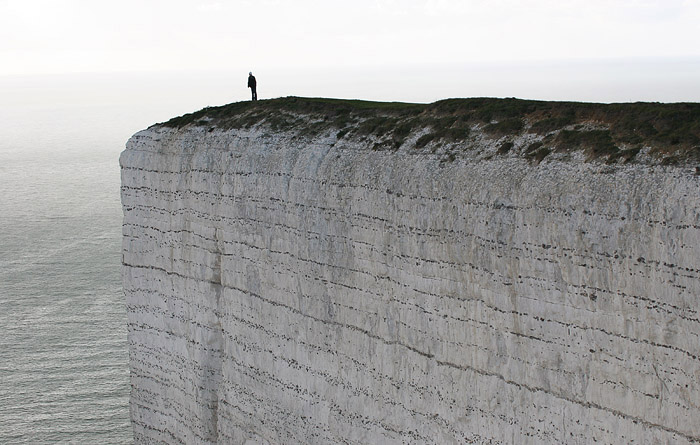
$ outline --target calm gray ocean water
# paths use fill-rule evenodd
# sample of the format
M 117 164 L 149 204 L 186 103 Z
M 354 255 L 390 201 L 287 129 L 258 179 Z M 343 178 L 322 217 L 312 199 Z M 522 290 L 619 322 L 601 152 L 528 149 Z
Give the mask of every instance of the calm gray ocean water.
M 157 88 L 148 86 L 159 81 L 154 77 L 116 80 L 105 77 L 81 77 L 14 79 L 0 79 L 0 333 L 0 444 L 21 443 L 41 444 L 45 443 L 116 444 L 133 442 L 128 410 L 129 378 L 125 306 L 121 284 L 121 221 L 119 155 L 130 134 L 153 123 L 206 106 L 208 98 L 191 91 L 187 98 L 181 93 L 186 87 L 170 84 Z
M 118 154 L 121 148 L 107 137 L 103 142 L 98 134 L 82 133 L 74 124 L 96 119 L 100 112 L 88 107 L 61 107 L 16 109 L 10 117 L 6 109 L 1 117 L 4 122 L 0 151 L 0 328 L 0 443 L 38 443 L 61 442 L 84 443 L 129 443 L 131 439 L 128 408 L 129 380 L 125 309 L 120 282 L 120 217 Z

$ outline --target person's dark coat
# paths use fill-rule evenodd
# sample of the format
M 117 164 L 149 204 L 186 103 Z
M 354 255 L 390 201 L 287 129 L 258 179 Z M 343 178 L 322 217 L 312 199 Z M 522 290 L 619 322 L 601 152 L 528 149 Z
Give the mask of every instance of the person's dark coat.
M 252 74 L 250 71 L 248 81 L 248 86 L 251 90 L 252 96 L 252 100 L 255 101 L 257 100 L 257 93 L 256 88 L 257 84 L 256 79 Z

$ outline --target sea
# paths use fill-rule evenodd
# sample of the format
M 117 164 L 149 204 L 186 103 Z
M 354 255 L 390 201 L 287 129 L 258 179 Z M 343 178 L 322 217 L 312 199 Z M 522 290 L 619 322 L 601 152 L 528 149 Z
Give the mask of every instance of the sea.
M 243 98 L 248 92 L 241 86 L 238 98 L 232 94 L 234 82 L 224 73 L 213 76 L 194 73 L 123 73 L 119 74 L 80 74 L 53 76 L 0 77 L 0 444 L 127 444 L 133 442 L 129 413 L 129 376 L 126 309 L 121 280 L 121 221 L 119 155 L 134 132 L 177 115 Z

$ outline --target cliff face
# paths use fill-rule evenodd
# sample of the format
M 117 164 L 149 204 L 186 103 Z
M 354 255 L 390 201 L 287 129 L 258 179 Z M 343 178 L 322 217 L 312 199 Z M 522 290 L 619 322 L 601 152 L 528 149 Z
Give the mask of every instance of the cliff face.
M 700 443 L 700 179 L 690 161 L 663 162 L 676 154 L 642 144 L 632 157 L 614 156 L 636 148 L 618 146 L 604 158 L 592 156 L 600 142 L 560 151 L 566 128 L 535 133 L 530 119 L 508 132 L 497 116 L 488 123 L 465 120 L 463 137 L 439 137 L 439 123 L 421 127 L 413 121 L 408 131 L 367 128 L 364 135 L 308 112 L 292 112 L 294 128 L 274 123 L 275 113 L 225 124 L 210 110 L 193 120 L 155 126 L 132 137 L 121 157 L 124 217 L 123 274 L 128 312 L 132 388 L 131 410 L 136 442 L 303 444 L 344 443 Z M 595 132 L 599 121 L 561 123 Z M 376 117 L 362 116 L 348 128 L 358 129 Z M 529 156 L 551 143 L 545 156 Z M 303 135 L 300 124 L 316 131 Z

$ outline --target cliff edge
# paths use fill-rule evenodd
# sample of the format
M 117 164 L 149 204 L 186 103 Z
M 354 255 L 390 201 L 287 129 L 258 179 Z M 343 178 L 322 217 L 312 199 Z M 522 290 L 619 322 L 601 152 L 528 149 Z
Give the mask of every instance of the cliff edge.
M 265 444 L 470 443 L 506 444 L 617 443 L 700 443 L 700 104 L 590 104 L 525 101 L 514 99 L 453 99 L 428 105 L 294 98 L 210 107 L 134 134 L 122 155 L 123 279 L 127 303 L 132 391 L 131 412 L 136 442 Z

